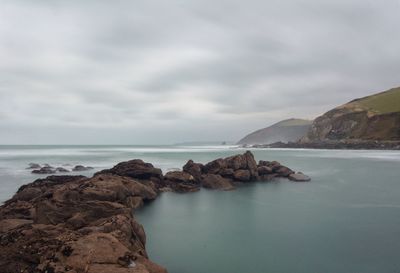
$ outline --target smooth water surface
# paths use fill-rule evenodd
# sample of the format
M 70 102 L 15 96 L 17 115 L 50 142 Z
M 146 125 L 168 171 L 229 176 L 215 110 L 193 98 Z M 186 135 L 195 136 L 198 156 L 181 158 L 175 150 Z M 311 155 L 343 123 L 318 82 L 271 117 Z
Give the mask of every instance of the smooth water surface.
M 300 170 L 311 176 L 313 181 L 306 183 L 295 183 L 284 180 L 274 182 L 250 184 L 229 192 L 203 190 L 199 192 L 186 194 L 164 193 L 136 213 L 147 234 L 147 249 L 151 260 L 167 267 L 170 273 L 318 273 L 400 273 L 400 151 L 346 151 L 262 149 L 253 151 L 257 159 L 276 160 L 296 170 Z M 110 167 L 121 161 L 136 158 L 141 158 L 166 171 L 171 168 L 179 168 L 190 158 L 201 163 L 244 151 L 229 147 L 185 147 L 163 146 L 153 147 L 121 146 L 1 146 L 0 151 L 0 202 L 12 196 L 19 186 L 42 176 L 33 175 L 25 168 L 29 162 L 48 163 L 53 165 L 80 164 L 94 166 L 95 170 L 82 174 L 89 175 L 98 170 Z

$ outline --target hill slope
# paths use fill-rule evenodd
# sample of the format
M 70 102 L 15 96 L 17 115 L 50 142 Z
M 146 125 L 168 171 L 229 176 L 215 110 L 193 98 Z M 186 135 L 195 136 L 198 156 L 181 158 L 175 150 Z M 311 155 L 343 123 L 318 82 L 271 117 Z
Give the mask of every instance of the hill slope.
M 301 139 L 301 142 L 332 140 L 358 139 L 363 140 L 400 140 L 400 86 L 380 93 L 354 100 L 350 102 L 335 108 L 316 118 L 305 137 Z
M 297 141 L 306 134 L 312 122 L 312 121 L 300 119 L 287 119 L 272 125 L 266 128 L 261 129 L 251 133 L 240 140 L 237 144 L 267 144 L 276 142 L 280 141 L 282 142 Z

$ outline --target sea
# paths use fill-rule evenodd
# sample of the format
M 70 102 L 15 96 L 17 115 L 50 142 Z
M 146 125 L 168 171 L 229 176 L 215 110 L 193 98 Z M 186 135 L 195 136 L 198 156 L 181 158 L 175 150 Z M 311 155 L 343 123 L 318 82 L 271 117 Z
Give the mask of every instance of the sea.
M 147 235 L 147 252 L 152 260 L 166 267 L 170 273 L 394 273 L 400 273 L 400 151 L 358 150 L 267 149 L 251 149 L 257 160 L 276 160 L 297 171 L 302 171 L 313 179 L 309 182 L 293 182 L 283 179 L 270 182 L 258 182 L 242 186 L 233 191 L 215 191 L 203 189 L 199 192 L 183 194 L 166 192 L 134 213 L 144 227 Z M 0 203 L 9 199 L 20 186 L 46 176 L 32 174 L 27 168 L 29 163 L 48 164 L 69 169 L 76 165 L 92 166 L 93 170 L 73 174 L 91 175 L 102 169 L 109 168 L 122 161 L 138 158 L 151 163 L 165 171 L 181 168 L 189 159 L 204 163 L 220 157 L 243 153 L 245 149 L 234 146 L 170 146 L 0 146 Z

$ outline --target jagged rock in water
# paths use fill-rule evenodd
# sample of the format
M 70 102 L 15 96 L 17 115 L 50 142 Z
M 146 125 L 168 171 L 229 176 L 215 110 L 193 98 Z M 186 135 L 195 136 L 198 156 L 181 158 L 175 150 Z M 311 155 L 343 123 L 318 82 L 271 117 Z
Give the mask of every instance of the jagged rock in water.
M 80 165 L 76 165 L 72 170 L 73 171 L 85 171 L 93 169 L 93 167 Z
M 36 163 L 29 163 L 29 167 L 25 168 L 28 169 L 40 169 L 41 167 L 41 165 Z
M 56 173 L 56 169 L 52 168 L 54 167 L 49 167 L 45 166 L 47 167 L 43 167 L 39 169 L 32 170 L 32 172 L 30 173 L 37 174 L 52 174 Z
M 202 186 L 205 188 L 212 189 L 229 190 L 233 190 L 235 187 L 232 185 L 231 180 L 228 179 L 221 176 L 222 175 L 214 174 L 204 174 L 201 179 L 202 181 Z
M 300 172 L 291 174 L 288 176 L 289 180 L 290 180 L 298 182 L 306 182 L 311 180 L 312 179 L 308 176 L 303 174 L 304 173 L 302 173 Z

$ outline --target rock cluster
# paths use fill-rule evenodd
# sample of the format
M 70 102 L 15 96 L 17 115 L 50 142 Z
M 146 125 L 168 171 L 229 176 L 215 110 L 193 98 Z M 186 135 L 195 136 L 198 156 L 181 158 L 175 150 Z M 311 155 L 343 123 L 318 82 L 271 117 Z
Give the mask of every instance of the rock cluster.
M 40 164 L 34 163 L 30 163 L 28 168 L 26 169 L 32 169 L 31 173 L 36 174 L 48 174 L 63 173 L 70 172 L 69 170 L 63 167 L 54 167 L 48 164 L 44 164 L 42 167 Z M 93 167 L 80 165 L 79 165 L 77 165 L 71 169 L 75 172 L 91 170 L 93 169 Z
M 249 151 L 244 154 L 215 160 L 204 165 L 190 160 L 183 167 L 183 171 L 172 171 L 163 175 L 161 170 L 141 160 L 133 160 L 120 163 L 112 168 L 96 173 L 91 179 L 84 176 L 50 176 L 44 179 L 40 179 L 21 187 L 13 197 L 0 207 L 0 271 L 6 273 L 22 272 L 37 273 L 41 272 L 64 273 L 166 273 L 166 269 L 150 261 L 145 249 L 146 237 L 143 228 L 136 220 L 132 212 L 147 202 L 154 199 L 163 191 L 188 192 L 197 191 L 202 187 L 212 189 L 232 190 L 237 184 L 255 181 L 270 180 L 275 177 L 286 177 L 297 181 L 305 181 L 307 177 L 300 173 L 296 174 L 288 168 L 276 162 L 260 161 L 258 165 Z

